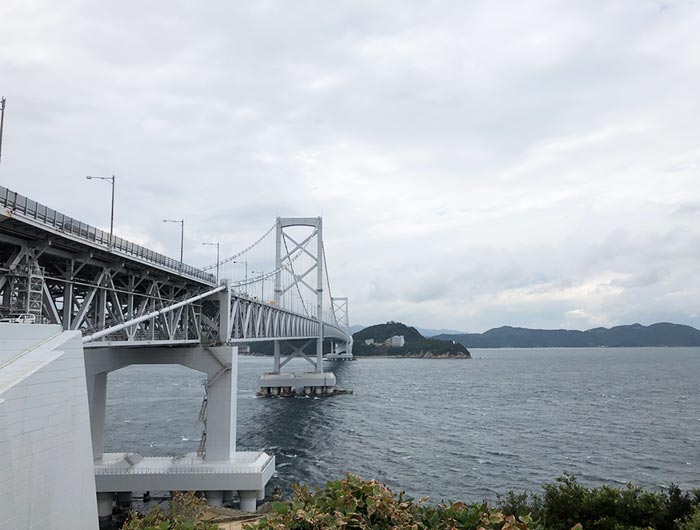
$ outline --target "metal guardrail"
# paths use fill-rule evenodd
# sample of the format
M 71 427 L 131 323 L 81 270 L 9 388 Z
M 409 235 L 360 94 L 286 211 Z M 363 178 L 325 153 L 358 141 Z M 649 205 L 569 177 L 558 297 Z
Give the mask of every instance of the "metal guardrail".
M 72 218 L 0 185 L 0 205 L 47 225 L 55 229 L 87 241 L 105 246 L 110 250 L 110 235 L 102 230 Z M 178 261 L 131 242 L 119 237 L 112 236 L 111 249 L 154 263 L 183 275 L 188 276 L 213 284 L 217 281 L 214 275 Z
M 156 475 L 160 474 L 164 475 L 173 474 L 246 474 L 251 473 L 258 474 L 262 472 L 266 466 L 260 467 L 248 467 L 244 468 L 223 466 L 217 467 L 180 466 L 176 467 L 150 468 L 141 467 L 137 465 L 127 468 L 112 468 L 102 465 L 96 465 L 94 469 L 94 474 L 99 476 L 141 474 L 148 475 Z

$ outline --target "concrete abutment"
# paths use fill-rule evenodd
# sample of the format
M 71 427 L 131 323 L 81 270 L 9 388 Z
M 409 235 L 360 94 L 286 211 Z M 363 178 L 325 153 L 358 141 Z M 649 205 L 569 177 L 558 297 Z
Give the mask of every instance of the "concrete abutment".
M 85 368 L 88 385 L 89 407 L 95 464 L 95 479 L 100 517 L 111 515 L 116 491 L 118 504 L 130 503 L 132 491 L 203 491 L 210 505 L 219 506 L 231 499 L 234 491 L 238 490 L 243 510 L 255 511 L 258 496 L 274 473 L 275 458 L 263 452 L 236 451 L 237 348 L 229 346 L 155 347 L 96 347 L 86 348 Z M 109 373 L 135 364 L 179 364 L 206 374 L 207 416 L 205 449 L 203 454 L 189 453 L 176 458 L 164 457 L 144 457 L 136 453 L 104 453 L 104 437 L 106 393 Z

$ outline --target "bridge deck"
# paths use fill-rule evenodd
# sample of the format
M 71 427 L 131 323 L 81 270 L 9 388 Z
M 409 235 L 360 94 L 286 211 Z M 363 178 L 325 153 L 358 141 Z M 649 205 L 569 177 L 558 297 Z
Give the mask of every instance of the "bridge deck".
M 64 329 L 79 329 L 86 335 L 114 328 L 114 333 L 101 337 L 100 346 L 130 346 L 138 343 L 151 346 L 222 342 L 241 343 L 269 340 L 303 340 L 321 336 L 346 341 L 349 336 L 335 321 L 319 322 L 314 315 L 296 313 L 273 303 L 267 303 L 231 289 L 225 312 L 220 311 L 221 301 L 214 298 L 203 300 L 168 314 L 167 308 L 174 308 L 184 300 L 193 299 L 216 287 L 216 277 L 211 274 L 163 255 L 72 218 L 0 185 L 0 264 L 0 290 L 2 316 L 32 312 L 38 321 L 63 324 Z M 41 280 L 30 284 L 32 275 L 38 276 Z M 228 320 L 227 334 L 223 334 L 225 326 L 224 317 Z M 125 327 L 125 322 L 140 321 Z M 11 278 L 15 278 L 13 285 L 7 286 Z M 22 275 L 30 279 L 17 280 Z
M 18 237 L 25 238 L 29 234 L 25 225 L 49 232 L 58 237 L 87 245 L 97 250 L 110 253 L 134 261 L 165 270 L 171 273 L 200 281 L 208 285 L 215 285 L 215 276 L 211 274 L 119 237 L 113 236 L 111 246 L 109 233 L 59 212 L 0 185 L 0 216 L 7 218 L 0 224 L 3 233 L 16 233 Z M 11 223 L 13 219 L 20 223 Z M 40 235 L 35 232 L 33 237 Z

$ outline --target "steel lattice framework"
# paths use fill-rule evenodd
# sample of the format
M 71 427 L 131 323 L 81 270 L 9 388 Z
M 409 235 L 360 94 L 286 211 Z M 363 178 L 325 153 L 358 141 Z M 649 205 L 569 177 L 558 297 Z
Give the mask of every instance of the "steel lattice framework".
M 218 287 L 213 274 L 187 265 L 117 237 L 110 242 L 109 234 L 65 215 L 0 186 L 0 318 L 59 324 L 65 329 L 80 330 L 92 347 L 112 346 L 238 343 L 269 340 L 329 339 L 342 342 L 351 341 L 345 325 L 334 318 L 323 319 L 322 287 L 315 289 L 304 279 L 315 270 L 321 286 L 322 270 L 321 218 L 277 220 L 279 235 L 284 226 L 313 225 L 314 233 L 300 243 L 290 238 L 294 249 L 278 256 L 277 269 L 259 277 L 260 281 L 276 277 L 275 303 L 267 303 L 239 292 L 223 281 Z M 280 270 L 293 270 L 294 258 L 302 253 L 315 255 L 306 248 L 311 237 L 317 238 L 316 267 L 305 271 L 288 290 L 301 285 L 318 293 L 318 304 L 313 313 L 289 311 L 281 305 Z

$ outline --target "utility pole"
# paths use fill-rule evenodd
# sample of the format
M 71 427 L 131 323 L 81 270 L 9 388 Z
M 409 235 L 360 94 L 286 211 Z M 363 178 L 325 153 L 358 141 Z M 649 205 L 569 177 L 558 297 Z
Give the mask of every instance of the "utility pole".
M 6 98 L 2 97 L 0 100 L 0 162 L 2 155 L 2 145 L 3 135 L 4 119 L 6 102 Z

